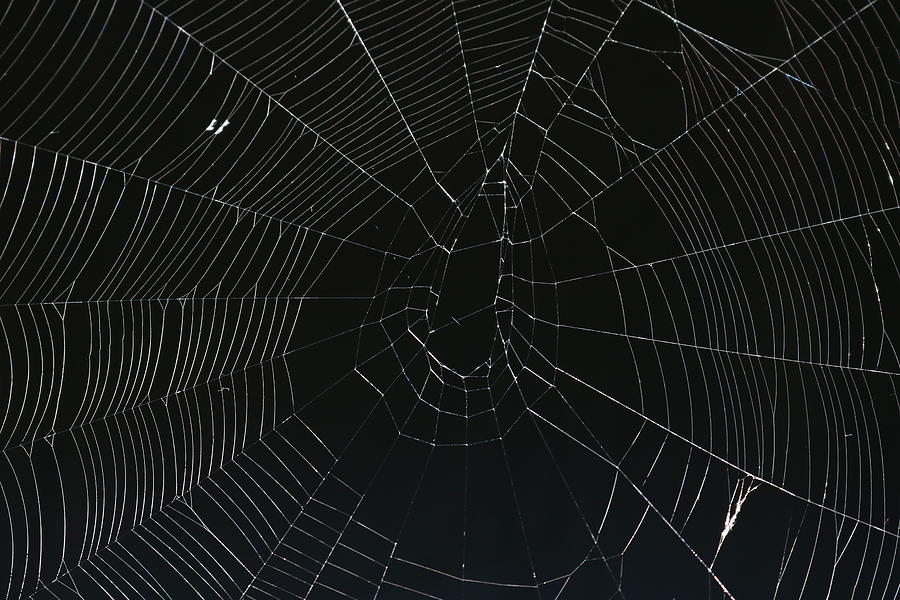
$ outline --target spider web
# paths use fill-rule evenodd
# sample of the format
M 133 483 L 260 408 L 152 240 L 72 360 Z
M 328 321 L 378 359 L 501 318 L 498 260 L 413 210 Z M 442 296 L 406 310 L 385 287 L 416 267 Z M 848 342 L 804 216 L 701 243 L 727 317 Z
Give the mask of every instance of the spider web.
M 229 2 L 15 0 L 0 16 L 0 229 L 0 378 L 10 384 L 0 423 L 0 490 L 7 598 L 893 598 L 900 587 L 900 520 L 898 297 L 897 13 L 887 0 L 732 3 L 649 1 Z

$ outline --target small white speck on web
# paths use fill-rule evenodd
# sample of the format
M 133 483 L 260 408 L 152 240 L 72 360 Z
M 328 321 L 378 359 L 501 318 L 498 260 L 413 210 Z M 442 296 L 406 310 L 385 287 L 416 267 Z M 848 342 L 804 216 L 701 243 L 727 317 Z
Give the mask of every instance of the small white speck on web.
M 216 127 L 218 120 L 213 118 L 210 123 L 204 131 L 213 131 L 213 135 L 217 135 L 221 133 L 230 123 L 227 119 L 222 122 L 218 127 Z

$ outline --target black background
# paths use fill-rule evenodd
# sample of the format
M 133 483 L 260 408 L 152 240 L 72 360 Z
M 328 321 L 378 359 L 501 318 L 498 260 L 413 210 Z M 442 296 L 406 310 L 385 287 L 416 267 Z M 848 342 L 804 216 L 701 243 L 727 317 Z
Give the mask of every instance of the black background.
M 10 382 L 0 434 L 4 449 L 0 469 L 10 576 L 6 597 L 252 598 L 890 598 L 898 593 L 898 508 L 898 316 L 896 11 L 879 2 L 496 2 L 412 3 L 14 2 L 0 20 L 0 178 L 0 335 L 0 378 Z M 741 493 L 752 488 L 728 534 L 721 535 Z

